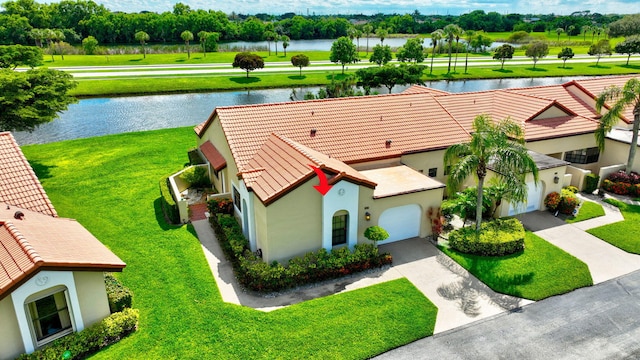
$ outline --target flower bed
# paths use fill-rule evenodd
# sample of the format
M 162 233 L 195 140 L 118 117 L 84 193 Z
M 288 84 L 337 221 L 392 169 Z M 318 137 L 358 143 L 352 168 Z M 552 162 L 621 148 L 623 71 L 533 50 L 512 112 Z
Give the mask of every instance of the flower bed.
M 640 176 L 638 173 L 632 172 L 628 174 L 622 170 L 617 172 L 612 173 L 603 181 L 602 186 L 603 189 L 610 192 L 621 195 L 628 195 L 637 197 L 640 196 Z
M 392 262 L 392 256 L 386 253 L 380 254 L 376 246 L 369 244 L 357 244 L 353 252 L 345 247 L 328 251 L 323 249 L 289 260 L 287 267 L 275 261 L 270 264 L 265 263 L 262 259 L 250 251 L 248 242 L 242 233 L 240 226 L 232 215 L 218 213 L 210 217 L 210 222 L 215 232 L 219 242 L 226 256 L 232 263 L 237 277 L 241 284 L 254 291 L 271 292 L 325 280 L 337 278 L 346 275 L 370 269 L 381 267 Z

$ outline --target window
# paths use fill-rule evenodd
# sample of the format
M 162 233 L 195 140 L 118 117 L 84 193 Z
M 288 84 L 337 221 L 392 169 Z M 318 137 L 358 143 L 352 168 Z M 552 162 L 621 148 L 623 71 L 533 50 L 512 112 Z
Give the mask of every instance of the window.
M 437 168 L 430 168 L 428 171 L 428 176 L 431 177 L 436 177 L 437 175 Z
M 348 214 L 344 211 L 340 211 L 333 216 L 332 223 L 332 245 L 335 246 L 342 245 L 347 243 L 347 232 Z
M 572 163 L 581 164 L 585 164 L 594 163 L 599 160 L 599 150 L 596 146 L 592 148 L 589 148 L 571 151 L 565 153 L 564 160 Z
M 233 187 L 233 199 L 234 205 L 238 211 L 242 212 L 241 207 L 241 200 L 240 195 L 238 191 L 234 185 Z
M 27 306 L 32 326 L 38 345 L 42 345 L 47 342 L 72 332 L 72 324 L 64 290 L 41 298 L 27 304 Z

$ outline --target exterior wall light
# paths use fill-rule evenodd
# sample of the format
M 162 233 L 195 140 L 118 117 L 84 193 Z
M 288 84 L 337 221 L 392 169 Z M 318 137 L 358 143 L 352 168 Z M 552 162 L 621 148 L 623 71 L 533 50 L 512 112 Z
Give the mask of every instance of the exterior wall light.
M 558 184 L 560 179 L 556 174 L 553 179 L 553 182 L 556 184 Z
M 365 219 L 366 221 L 370 221 L 371 218 L 371 214 L 369 212 L 365 212 Z

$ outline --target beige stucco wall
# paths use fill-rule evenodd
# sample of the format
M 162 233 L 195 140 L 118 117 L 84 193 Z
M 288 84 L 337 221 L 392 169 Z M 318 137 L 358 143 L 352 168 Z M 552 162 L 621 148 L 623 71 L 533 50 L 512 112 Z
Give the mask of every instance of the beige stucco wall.
M 316 251 L 322 247 L 322 196 L 313 186 L 317 181 L 310 180 L 266 207 L 257 199 L 254 203 L 256 218 L 257 245 L 263 251 L 263 258 L 266 262 L 279 261 L 286 261 L 292 257 L 299 256 L 311 251 Z
M 530 150 L 546 155 L 558 153 L 563 153 L 569 151 L 593 147 L 597 146 L 593 133 L 585 134 L 554 139 L 527 142 L 525 146 Z M 563 154 L 560 158 L 561 159 L 565 158 Z
M 201 138 L 198 139 L 198 147 L 200 146 L 208 140 L 214 145 L 226 161 L 227 167 L 222 170 L 218 173 L 218 176 L 225 176 L 226 192 L 231 192 L 231 180 L 237 185 L 238 181 L 237 180 L 238 169 L 231 154 L 231 150 L 230 149 L 218 118 L 216 117 Z M 214 175 L 212 177 L 212 181 L 217 190 L 221 192 L 225 192 L 222 186 L 221 180 Z
M 551 107 L 540 114 L 534 119 L 531 121 L 534 121 L 538 119 L 545 119 L 559 117 L 567 116 L 567 113 L 559 108 L 555 106 Z
M 82 315 L 84 326 L 87 327 L 101 320 L 110 315 L 110 311 L 105 288 L 104 275 L 102 272 L 77 272 L 73 273 L 77 293 Z
M 544 199 L 546 195 L 554 191 L 560 193 L 562 189 L 562 180 L 565 174 L 565 166 L 561 167 L 542 170 L 538 172 L 538 176 L 539 182 L 538 186 L 542 186 L 542 194 L 539 205 L 541 210 L 545 210 L 544 203 Z M 501 206 L 496 212 L 497 216 L 500 217 L 508 216 L 509 210 L 509 201 L 503 201 Z M 526 183 L 533 181 L 533 176 L 530 172 L 525 179 Z M 558 176 L 560 180 L 556 185 L 553 180 L 555 176 Z M 491 171 L 488 173 L 494 175 Z
M 437 168 L 437 173 L 435 179 L 443 183 L 447 182 L 444 173 L 444 156 L 445 150 L 439 150 L 435 151 L 404 155 L 402 155 L 401 162 L 406 165 L 417 171 L 422 171 L 423 175 L 428 175 L 428 170 L 431 168 Z
M 609 139 L 605 139 L 605 151 L 600 155 L 600 159 L 599 163 L 602 167 L 613 165 L 622 164 L 626 165 L 628 159 L 629 149 L 629 144 Z M 640 149 L 637 149 L 635 158 L 632 166 L 632 170 L 638 172 L 640 171 Z
M 0 300 L 0 360 L 14 359 L 19 355 L 25 352 L 16 316 L 15 311 L 11 297 L 7 295 L 4 299 Z
M 441 188 L 425 191 L 376 199 L 373 198 L 373 189 L 360 187 L 359 200 L 360 211 L 362 215 L 358 220 L 358 243 L 371 243 L 364 237 L 364 233 L 367 228 L 378 224 L 380 216 L 385 210 L 396 207 L 406 205 L 415 204 L 419 205 L 421 209 L 420 228 L 420 237 L 425 237 L 431 234 L 431 228 L 430 221 L 427 217 L 427 212 L 430 207 L 439 208 L 442 201 L 444 188 Z M 364 218 L 365 211 L 371 213 L 371 218 L 368 222 Z

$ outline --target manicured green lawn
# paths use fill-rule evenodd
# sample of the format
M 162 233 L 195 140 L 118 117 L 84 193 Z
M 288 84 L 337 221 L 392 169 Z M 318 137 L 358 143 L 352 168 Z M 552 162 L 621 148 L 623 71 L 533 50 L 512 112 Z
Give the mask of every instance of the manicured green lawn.
M 540 300 L 555 295 L 566 293 L 578 288 L 592 285 L 593 282 L 587 265 L 576 258 L 530 232 L 526 232 L 525 239 L 525 249 L 523 253 L 500 257 L 487 257 L 465 254 L 441 246 L 440 249 L 479 279 L 497 292 L 533 300 Z
M 640 237 L 637 235 L 640 234 L 640 206 L 631 205 L 615 200 L 608 200 L 606 201 L 616 206 L 621 210 L 624 220 L 619 222 L 606 225 L 596 228 L 588 230 L 589 233 L 621 249 L 631 253 L 640 254 Z
M 606 215 L 603 208 L 600 204 L 590 201 L 583 201 L 578 214 L 576 217 L 571 216 L 564 220 L 568 223 L 574 223 L 594 218 Z
M 195 136 L 191 127 L 147 132 L 125 134 L 23 147 L 24 152 L 37 173 L 60 216 L 75 218 L 126 262 L 128 267 L 118 277 L 134 292 L 134 305 L 141 313 L 139 329 L 136 333 L 96 355 L 96 359 L 156 359 L 161 358 L 212 359 L 302 358 L 331 359 L 363 359 L 433 334 L 437 308 L 406 279 L 402 279 L 346 293 L 313 300 L 268 313 L 222 302 L 220 295 L 192 226 L 171 226 L 166 224 L 160 215 L 158 182 L 161 176 L 180 169 L 187 160 L 186 150 L 195 145 Z

